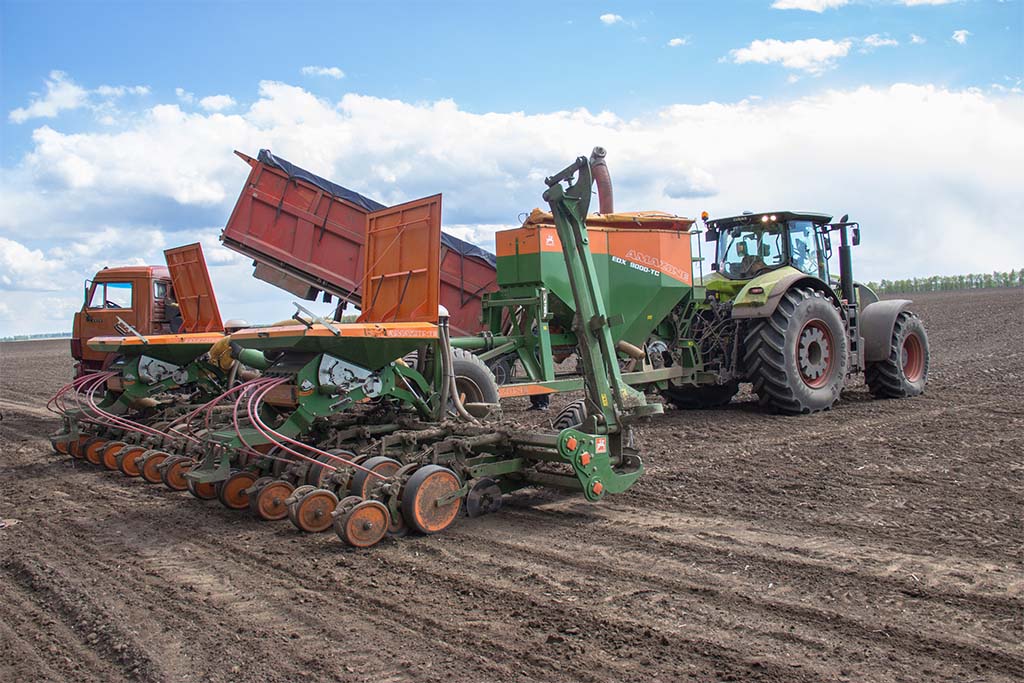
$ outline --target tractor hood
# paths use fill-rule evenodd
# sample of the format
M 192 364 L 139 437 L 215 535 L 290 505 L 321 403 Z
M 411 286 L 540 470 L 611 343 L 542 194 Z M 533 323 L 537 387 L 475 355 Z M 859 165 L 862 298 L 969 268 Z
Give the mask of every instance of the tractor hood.
M 715 273 L 708 277 L 705 284 L 708 291 L 718 293 L 719 299 L 724 300 L 732 300 L 734 315 L 742 318 L 744 309 L 752 309 L 766 304 L 776 286 L 783 281 L 789 281 L 793 276 L 806 277 L 808 276 L 792 266 L 787 265 L 762 274 L 750 280 L 731 280 Z

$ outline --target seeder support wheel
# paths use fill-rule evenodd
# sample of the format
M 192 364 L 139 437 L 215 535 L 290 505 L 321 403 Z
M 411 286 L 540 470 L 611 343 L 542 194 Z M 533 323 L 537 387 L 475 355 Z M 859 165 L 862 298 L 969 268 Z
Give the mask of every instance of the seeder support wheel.
M 139 459 L 146 450 L 140 446 L 129 445 L 121 449 L 117 455 L 117 469 L 127 476 L 132 477 L 137 477 L 142 474 L 137 463 Z
M 109 441 L 103 448 L 101 454 L 101 464 L 108 470 L 114 471 L 118 470 L 117 457 L 120 451 L 126 446 L 125 442 L 119 441 Z
M 294 490 L 294 486 L 290 482 L 278 479 L 270 481 L 256 488 L 254 494 L 250 489 L 249 498 L 249 504 L 250 508 L 258 518 L 267 521 L 278 521 L 286 518 L 289 513 L 286 501 Z
M 462 484 L 455 472 L 445 467 L 431 464 L 423 466 L 411 475 L 402 492 L 401 505 L 402 515 L 409 526 L 425 534 L 437 533 L 447 528 L 456 520 L 463 500 L 457 495 L 462 488 Z
M 93 437 L 80 446 L 79 451 L 86 460 L 92 464 L 97 465 L 101 463 L 103 445 L 104 447 L 109 441 L 102 437 Z
M 247 470 L 240 470 L 234 472 L 218 486 L 217 497 L 224 506 L 230 509 L 238 510 L 245 509 L 249 504 L 249 497 L 246 491 L 254 484 L 258 477 L 255 473 Z
M 334 529 L 341 540 L 352 547 L 361 548 L 368 548 L 378 543 L 387 533 L 390 523 L 390 517 L 387 507 L 378 501 L 364 500 L 355 505 L 343 510 L 334 520 Z M 344 501 L 338 507 L 343 507 Z
M 161 480 L 166 487 L 173 491 L 184 491 L 188 489 L 188 482 L 185 478 L 185 473 L 191 468 L 194 463 L 193 459 L 185 456 L 175 455 L 165 460 L 159 468 L 161 476 Z
M 310 533 L 320 533 L 330 528 L 333 522 L 331 513 L 337 507 L 338 501 L 337 496 L 332 492 L 326 489 L 316 489 L 302 493 L 301 497 L 296 498 L 294 503 L 289 506 L 289 516 L 294 525 L 301 530 Z
M 156 450 L 151 450 L 145 452 L 137 461 L 137 465 L 143 479 L 150 483 L 154 484 L 161 483 L 161 472 L 158 466 L 168 458 L 169 454 L 165 452 Z

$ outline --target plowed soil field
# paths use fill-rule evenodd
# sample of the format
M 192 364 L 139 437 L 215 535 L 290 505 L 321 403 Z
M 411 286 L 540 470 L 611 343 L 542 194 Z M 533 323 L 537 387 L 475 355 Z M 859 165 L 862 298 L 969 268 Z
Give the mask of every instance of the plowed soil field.
M 304 536 L 287 522 L 269 523 L 52 453 L 46 437 L 58 424 L 44 408 L 46 400 L 71 372 L 67 341 L 0 344 L 0 517 L 8 522 L 0 531 L 0 680 L 5 681 L 588 681 L 1022 681 L 1024 676 L 1024 295 L 1020 290 L 918 294 L 916 308 L 927 325 L 933 351 L 927 395 L 904 401 L 874 401 L 858 382 L 828 414 L 794 418 L 762 414 L 745 392 L 724 411 L 671 412 L 642 426 L 637 436 L 648 471 L 631 491 L 596 504 L 545 489 L 510 495 L 499 515 L 461 520 L 440 536 L 387 540 L 367 552 L 346 549 L 333 533 Z M 512 403 L 511 417 L 541 425 L 549 418 Z

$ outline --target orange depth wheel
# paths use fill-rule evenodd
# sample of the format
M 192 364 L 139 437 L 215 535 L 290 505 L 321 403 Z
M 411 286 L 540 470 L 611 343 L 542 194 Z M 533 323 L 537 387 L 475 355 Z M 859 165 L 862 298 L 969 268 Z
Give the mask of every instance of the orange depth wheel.
M 278 521 L 284 519 L 288 516 L 288 508 L 286 501 L 295 488 L 291 483 L 283 480 L 275 480 L 260 487 L 257 492 L 253 507 L 256 516 L 265 521 Z
M 338 499 L 334 493 L 325 489 L 318 489 L 302 496 L 295 504 L 291 517 L 293 522 L 300 530 L 311 533 L 319 533 L 325 531 L 331 527 L 332 521 L 331 512 L 337 507 Z
M 462 487 L 462 483 L 452 470 L 438 465 L 425 465 L 411 475 L 401 494 L 401 511 L 406 522 L 421 533 L 428 534 L 438 533 L 452 524 L 458 515 L 463 500 L 456 495 Z M 448 499 L 446 503 L 438 504 L 441 499 Z
M 94 438 L 90 435 L 86 434 L 81 434 L 78 438 L 68 442 L 68 452 L 73 458 L 80 459 L 84 458 L 84 454 L 82 451 L 82 447 L 89 439 Z
M 141 473 L 138 465 L 137 460 L 142 454 L 146 452 L 146 448 L 139 446 L 133 446 L 129 445 L 121 449 L 117 455 L 117 462 L 118 470 L 127 476 L 132 477 L 138 477 Z
M 194 463 L 193 459 L 183 456 L 172 456 L 166 464 L 161 473 L 161 480 L 167 488 L 173 491 L 184 491 L 188 489 L 188 482 L 184 476 Z
M 212 500 L 217 498 L 218 494 L 216 484 L 211 482 L 205 482 L 201 483 L 188 479 L 187 482 L 187 489 L 190 494 L 200 500 Z
M 93 437 L 80 446 L 79 451 L 86 460 L 92 464 L 97 465 L 101 464 L 102 452 L 103 447 L 108 443 L 107 439 L 100 437 Z
M 115 471 L 118 469 L 117 458 L 118 453 L 126 446 L 125 442 L 117 441 L 108 441 L 102 450 L 101 457 L 101 464 L 108 470 Z
M 151 450 L 142 455 L 137 464 L 139 468 L 141 476 L 149 483 L 156 484 L 161 482 L 161 472 L 157 467 L 169 457 L 169 454 L 161 451 Z
M 354 506 L 349 511 L 335 519 L 334 525 L 336 532 L 341 540 L 351 546 L 358 548 L 367 548 L 374 545 L 384 538 L 390 524 L 390 515 L 386 506 L 378 501 L 366 500 Z
M 249 502 L 246 490 L 251 487 L 258 477 L 255 473 L 243 470 L 235 472 L 224 481 L 218 488 L 217 497 L 224 506 L 230 509 L 239 510 L 248 507 Z
M 59 454 L 65 455 L 69 454 L 69 443 L 67 440 L 63 440 L 51 439 L 51 444 L 55 452 Z
M 378 476 L 374 476 L 368 472 L 387 477 L 394 475 L 403 465 L 398 461 L 385 456 L 374 456 L 361 463 L 362 469 L 358 469 L 353 473 L 350 488 L 350 495 L 357 496 L 361 498 L 368 498 L 373 488 L 383 480 Z

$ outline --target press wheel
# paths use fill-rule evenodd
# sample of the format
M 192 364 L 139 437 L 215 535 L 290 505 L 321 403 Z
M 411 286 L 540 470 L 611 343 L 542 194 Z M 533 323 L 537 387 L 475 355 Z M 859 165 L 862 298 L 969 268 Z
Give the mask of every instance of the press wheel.
M 128 445 L 120 450 L 117 455 L 117 469 L 127 476 L 132 477 L 138 477 L 141 473 L 136 460 L 147 450 L 145 448 L 135 445 Z
M 364 500 L 340 516 L 334 519 L 334 529 L 341 540 L 351 546 L 358 548 L 368 548 L 382 540 L 387 533 L 390 522 L 390 517 L 387 507 L 378 501 Z
M 92 437 L 79 447 L 79 451 L 82 455 L 82 457 L 92 464 L 99 465 L 101 461 L 103 446 L 109 441 L 102 437 Z
M 461 505 L 461 498 L 453 496 L 462 488 L 462 484 L 455 472 L 445 467 L 431 464 L 423 466 L 411 475 L 402 492 L 401 503 L 402 514 L 407 524 L 424 534 L 432 534 L 442 531 L 452 524 L 458 515 Z M 440 499 L 450 499 L 442 504 L 436 504 Z
M 389 477 L 395 474 L 403 465 L 397 460 L 384 456 L 375 456 L 368 459 L 360 465 L 364 469 L 358 469 L 353 473 L 350 488 L 351 495 L 363 498 L 368 498 L 371 490 L 382 480 L 377 476 L 373 476 L 370 472 L 385 477 Z
M 224 506 L 230 509 L 240 510 L 248 507 L 249 497 L 246 490 L 251 487 L 258 477 L 255 473 L 245 470 L 233 472 L 218 488 L 217 497 Z
M 108 441 L 101 451 L 101 463 L 107 470 L 115 471 L 118 469 L 117 458 L 118 454 L 127 444 L 121 441 Z
M 59 440 L 55 438 L 51 438 L 51 444 L 55 452 L 59 454 L 65 455 L 69 454 L 69 442 L 66 440 Z
M 323 532 L 330 528 L 333 522 L 331 512 L 336 508 L 338 501 L 337 496 L 332 492 L 326 489 L 316 489 L 306 493 L 291 507 L 290 516 L 294 524 L 302 531 L 313 533 Z
M 170 455 L 165 452 L 157 450 L 150 450 L 143 454 L 137 462 L 140 473 L 143 479 L 150 483 L 155 484 L 161 483 L 161 471 L 156 467 L 166 460 Z
M 290 482 L 283 480 L 274 480 L 259 488 L 254 499 L 250 498 L 250 507 L 254 509 L 256 516 L 266 521 L 278 521 L 284 519 L 288 516 L 288 507 L 285 502 L 295 488 Z
M 93 437 L 88 434 L 81 434 L 79 437 L 68 442 L 68 452 L 73 458 L 80 459 L 84 459 L 84 453 L 82 450 L 82 446 Z
M 288 508 L 288 516 L 290 521 L 298 528 L 298 523 L 294 515 L 296 506 L 303 496 L 317 489 L 318 487 L 306 484 L 304 484 L 294 489 L 291 494 L 285 502 Z
M 206 482 L 200 483 L 190 479 L 186 479 L 188 492 L 199 500 L 212 500 L 217 498 L 218 494 L 216 484 L 211 482 Z
M 184 475 L 194 464 L 194 459 L 184 456 L 173 456 L 166 460 L 161 470 L 161 479 L 165 486 L 173 491 L 184 491 L 188 489 L 188 481 Z

